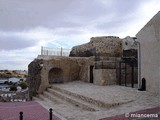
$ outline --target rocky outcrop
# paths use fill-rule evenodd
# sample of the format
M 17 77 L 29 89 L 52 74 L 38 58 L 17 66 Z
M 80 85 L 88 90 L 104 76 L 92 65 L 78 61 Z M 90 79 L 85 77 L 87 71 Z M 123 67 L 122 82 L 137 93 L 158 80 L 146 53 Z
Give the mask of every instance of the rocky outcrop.
M 35 60 L 31 62 L 28 66 L 28 73 L 27 82 L 29 86 L 29 92 L 30 96 L 32 96 L 36 95 L 41 83 L 41 68 L 40 64 L 44 62 L 43 61 L 42 59 L 35 59 Z
M 110 57 L 118 57 L 122 55 L 122 40 L 118 37 L 109 36 L 105 37 L 106 36 L 102 37 L 92 37 L 89 43 L 88 43 L 81 45 L 73 47 L 70 53 L 70 56 L 83 57 L 95 56 L 96 54 Z

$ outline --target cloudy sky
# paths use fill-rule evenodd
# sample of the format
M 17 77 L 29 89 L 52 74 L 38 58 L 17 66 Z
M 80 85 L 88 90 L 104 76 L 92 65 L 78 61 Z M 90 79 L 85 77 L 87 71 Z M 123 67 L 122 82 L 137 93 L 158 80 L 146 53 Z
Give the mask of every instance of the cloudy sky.
M 26 70 L 29 63 L 40 54 L 41 46 L 44 46 L 54 48 L 70 48 L 76 45 L 85 43 L 89 41 L 90 37 L 99 36 L 118 36 L 121 38 L 128 36 L 133 36 L 159 11 L 160 5 L 160 0 L 0 0 L 0 69 L 19 69 Z

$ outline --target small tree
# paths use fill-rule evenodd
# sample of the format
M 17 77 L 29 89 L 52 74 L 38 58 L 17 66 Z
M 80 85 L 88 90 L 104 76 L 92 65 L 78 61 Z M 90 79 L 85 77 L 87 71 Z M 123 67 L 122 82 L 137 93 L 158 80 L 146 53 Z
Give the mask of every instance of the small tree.
M 12 75 L 12 73 L 8 72 L 5 73 L 8 75 Z
M 22 89 L 26 89 L 28 86 L 29 85 L 25 82 L 21 82 L 19 85 Z

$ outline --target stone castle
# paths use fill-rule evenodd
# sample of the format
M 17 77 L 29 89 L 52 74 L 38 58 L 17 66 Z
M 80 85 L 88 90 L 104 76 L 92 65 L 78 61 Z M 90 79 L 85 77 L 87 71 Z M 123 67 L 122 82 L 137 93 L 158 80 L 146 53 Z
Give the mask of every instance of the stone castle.
M 135 43 L 135 38 L 129 37 L 122 39 L 118 37 L 112 36 L 103 36 L 101 37 L 92 37 L 89 43 L 73 47 L 70 53 L 69 57 L 49 55 L 40 55 L 33 61 L 29 64 L 28 69 L 28 80 L 30 87 L 30 94 L 35 95 L 41 93 L 47 89 L 51 84 L 62 83 L 78 80 L 104 86 L 109 85 L 118 84 L 122 85 L 123 84 L 127 85 L 128 84 L 132 84 L 132 86 L 137 83 L 137 47 Z
M 160 11 L 136 34 L 136 37 L 130 37 L 128 36 L 122 39 L 115 36 L 110 36 L 92 37 L 88 43 L 76 46 L 75 45 L 69 53 L 65 48 L 62 52 L 62 48 L 58 50 L 42 47 L 41 50 L 41 54 L 28 65 L 28 77 L 30 100 L 35 100 L 46 107 L 50 108 L 52 107 L 58 113 L 68 119 L 100 119 L 111 115 L 122 114 L 130 112 L 144 109 L 155 106 L 159 106 L 160 80 L 160 17 Z

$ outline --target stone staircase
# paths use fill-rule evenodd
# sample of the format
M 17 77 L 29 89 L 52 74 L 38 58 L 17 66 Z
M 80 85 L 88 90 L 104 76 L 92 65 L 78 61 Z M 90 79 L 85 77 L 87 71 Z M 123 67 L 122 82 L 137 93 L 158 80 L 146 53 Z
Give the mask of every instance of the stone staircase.
M 69 91 L 66 90 L 55 86 L 53 84 L 51 87 L 46 90 L 46 91 L 42 93 L 44 94 L 37 95 L 39 96 L 34 98 L 36 101 L 36 99 L 40 99 L 46 102 L 53 102 L 57 104 L 59 104 L 63 102 L 65 105 L 65 101 L 66 102 L 74 106 L 74 107 L 78 107 L 84 110 L 91 111 L 95 111 L 106 110 L 112 107 L 118 106 L 119 105 L 124 103 L 108 103 L 98 100 L 79 94 Z

